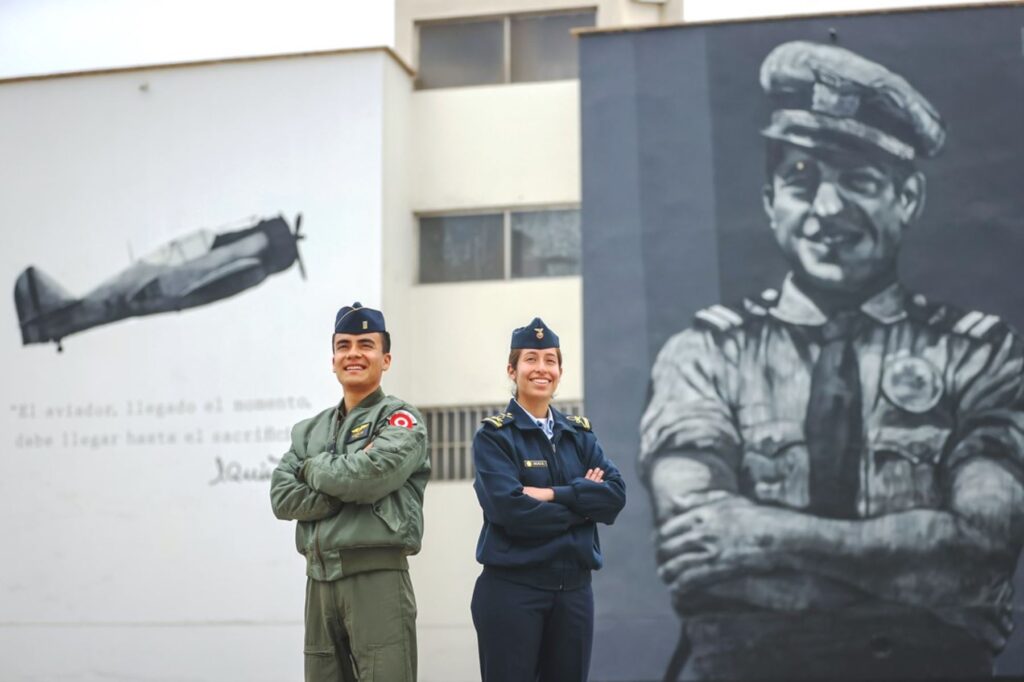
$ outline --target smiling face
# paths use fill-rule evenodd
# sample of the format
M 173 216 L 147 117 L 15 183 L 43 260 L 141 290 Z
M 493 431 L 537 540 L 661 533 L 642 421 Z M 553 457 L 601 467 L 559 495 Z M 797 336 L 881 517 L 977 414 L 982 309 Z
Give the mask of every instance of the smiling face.
M 362 394 L 372 392 L 381 383 L 382 375 L 391 365 L 391 354 L 384 351 L 382 333 L 375 333 L 357 334 L 335 333 L 333 337 L 333 370 L 346 393 Z
M 515 383 L 517 399 L 522 403 L 546 404 L 550 402 L 559 383 L 562 372 L 560 351 L 556 348 L 513 350 L 507 370 L 509 378 Z
M 865 291 L 895 279 L 898 253 L 905 229 L 921 211 L 924 198 L 924 177 L 916 171 L 900 182 L 892 171 L 855 152 L 821 152 L 783 144 L 770 180 L 764 191 L 764 206 L 777 240 L 799 280 L 819 289 L 847 293 Z

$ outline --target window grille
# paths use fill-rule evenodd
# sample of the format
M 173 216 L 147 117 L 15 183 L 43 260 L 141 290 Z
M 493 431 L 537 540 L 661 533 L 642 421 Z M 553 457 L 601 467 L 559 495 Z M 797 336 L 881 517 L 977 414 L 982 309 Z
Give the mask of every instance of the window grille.
M 472 480 L 474 476 L 472 457 L 472 440 L 483 419 L 489 416 L 505 413 L 506 404 L 463 406 L 419 409 L 425 420 L 429 436 L 429 452 L 432 466 L 431 479 L 435 481 L 446 480 Z M 564 414 L 581 414 L 583 405 L 578 402 L 555 402 L 554 407 Z

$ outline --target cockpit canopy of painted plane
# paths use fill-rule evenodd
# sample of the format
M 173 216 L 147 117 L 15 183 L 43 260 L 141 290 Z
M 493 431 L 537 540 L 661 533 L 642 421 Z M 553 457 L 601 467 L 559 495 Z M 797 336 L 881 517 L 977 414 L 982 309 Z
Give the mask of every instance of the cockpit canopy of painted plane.
M 201 229 L 194 232 L 166 243 L 146 256 L 141 258 L 140 261 L 154 266 L 178 266 L 202 256 L 209 252 L 216 237 L 215 233 L 208 229 Z

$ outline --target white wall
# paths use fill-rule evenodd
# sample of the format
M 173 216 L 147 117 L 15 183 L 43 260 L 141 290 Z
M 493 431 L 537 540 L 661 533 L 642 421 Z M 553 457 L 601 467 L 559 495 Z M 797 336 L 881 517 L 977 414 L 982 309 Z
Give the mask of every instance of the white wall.
M 339 304 L 358 298 L 370 306 L 381 302 L 382 142 L 383 71 L 391 59 L 383 50 L 323 57 L 224 64 L 0 84 L 0 201 L 4 214 L 0 280 L 11 288 L 20 270 L 33 263 L 79 296 L 129 265 L 128 243 L 136 255 L 195 228 L 220 226 L 244 217 L 303 213 L 307 239 L 299 245 L 310 277 L 303 282 L 295 266 L 232 298 L 199 308 L 107 325 L 65 338 L 63 355 L 50 346 L 22 347 L 12 295 L 1 298 L 2 426 L 0 495 L 7 511 L 0 519 L 5 560 L 0 565 L 4 628 L 0 628 L 0 678 L 5 680 L 92 679 L 284 680 L 301 678 L 304 563 L 294 549 L 293 525 L 273 519 L 267 494 L 271 457 L 288 449 L 280 430 L 338 399 L 340 392 L 328 365 L 332 319 Z M 270 428 L 279 430 L 263 443 L 215 444 L 215 433 Z M 234 399 L 293 398 L 292 408 L 235 411 Z M 261 480 L 217 483 L 218 461 L 251 470 Z M 130 416 L 139 403 L 191 407 L 190 415 Z M 68 416 L 67 409 L 108 405 L 118 416 Z M 176 439 L 173 445 L 128 443 L 129 434 Z M 108 438 L 112 446 L 68 445 L 64 439 Z M 53 445 L 32 447 L 25 440 L 48 437 Z M 198 432 L 203 444 L 185 442 Z
M 412 142 L 412 203 L 417 211 L 440 211 L 464 208 L 512 206 L 580 201 L 579 150 L 579 88 L 577 80 L 555 82 L 422 90 L 414 93 L 412 104 L 413 137 Z
M 574 80 L 545 83 L 415 91 L 411 94 L 409 155 L 405 158 L 410 212 L 396 222 L 395 231 L 385 230 L 385 252 L 404 266 L 385 270 L 385 294 L 392 316 L 406 326 L 404 337 L 416 340 L 403 345 L 395 360 L 409 370 L 391 377 L 392 384 L 414 403 L 433 406 L 506 402 L 510 392 L 504 370 L 511 330 L 539 315 L 560 335 L 566 366 L 559 397 L 575 401 L 582 395 L 581 294 L 579 277 L 418 285 L 417 213 L 497 209 L 536 206 L 578 205 L 580 195 L 578 85 Z

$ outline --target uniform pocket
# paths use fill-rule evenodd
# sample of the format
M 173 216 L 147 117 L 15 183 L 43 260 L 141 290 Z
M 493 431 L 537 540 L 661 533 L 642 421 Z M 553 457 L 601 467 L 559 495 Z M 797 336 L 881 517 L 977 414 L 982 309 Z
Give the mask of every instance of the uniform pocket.
M 951 432 L 949 428 L 930 425 L 918 425 L 911 427 L 883 426 L 877 429 L 871 440 L 872 453 L 868 489 L 869 512 L 873 514 L 898 512 L 916 508 L 937 508 L 942 501 L 938 478 L 938 465 Z
M 919 425 L 910 427 L 883 426 L 878 429 L 874 436 L 872 450 L 877 461 L 894 457 L 904 459 L 914 464 L 926 464 L 933 465 L 937 463 L 951 432 L 949 428 L 927 425 Z
M 401 512 L 392 495 L 390 495 L 376 502 L 371 505 L 372 512 L 387 526 L 390 531 L 396 532 L 402 527 L 402 517 Z
M 804 433 L 802 424 L 792 420 L 772 420 L 743 427 L 744 443 L 740 474 L 741 492 L 758 500 L 798 508 L 805 508 L 809 503 L 808 478 L 809 462 Z
M 341 679 L 342 675 L 338 665 L 338 661 L 333 648 L 306 646 L 304 650 L 304 671 L 306 680 L 326 680 Z

